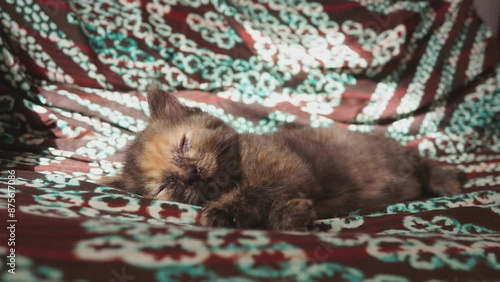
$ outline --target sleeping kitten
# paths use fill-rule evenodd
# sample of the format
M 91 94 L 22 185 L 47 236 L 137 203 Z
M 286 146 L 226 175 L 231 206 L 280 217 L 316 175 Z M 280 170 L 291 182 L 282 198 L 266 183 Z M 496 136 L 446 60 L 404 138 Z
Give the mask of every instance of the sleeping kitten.
M 458 172 L 451 168 L 437 166 L 419 156 L 417 152 L 403 147 L 393 140 L 334 128 L 324 129 L 303 128 L 285 129 L 273 134 L 258 135 L 250 134 L 239 134 L 221 120 L 197 109 L 185 107 L 172 95 L 154 88 L 148 95 L 151 118 L 148 127 L 139 134 L 127 154 L 123 171 L 118 177 L 102 179 L 102 183 L 148 197 L 203 206 L 199 221 L 204 226 L 269 229 L 274 230 L 308 230 L 315 219 L 332 217 L 338 214 L 368 206 L 393 203 L 414 199 L 424 193 L 449 196 L 462 192 Z

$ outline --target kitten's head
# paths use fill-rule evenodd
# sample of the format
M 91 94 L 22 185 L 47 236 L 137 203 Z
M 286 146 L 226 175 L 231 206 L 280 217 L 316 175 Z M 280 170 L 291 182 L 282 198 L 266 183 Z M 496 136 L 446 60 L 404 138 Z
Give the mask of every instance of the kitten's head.
M 151 116 L 149 124 L 143 132 L 139 133 L 135 142 L 128 150 L 123 171 L 119 177 L 104 179 L 101 183 L 146 196 L 165 200 L 182 202 L 190 204 L 202 205 L 206 202 L 217 198 L 223 193 L 234 187 L 239 178 L 239 159 L 238 136 L 234 130 L 220 119 L 207 114 L 196 108 L 189 108 L 180 103 L 178 99 L 169 93 L 153 88 L 148 92 L 148 102 Z

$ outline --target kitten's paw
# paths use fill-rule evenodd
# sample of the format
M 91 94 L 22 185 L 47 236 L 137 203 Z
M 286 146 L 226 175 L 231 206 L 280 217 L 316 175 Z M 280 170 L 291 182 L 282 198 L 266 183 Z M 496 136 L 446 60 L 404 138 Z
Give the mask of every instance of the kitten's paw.
M 255 221 L 256 223 L 255 214 L 259 214 L 253 207 L 243 206 L 237 204 L 233 205 L 215 202 L 210 202 L 202 211 L 199 219 L 199 223 L 204 226 L 211 227 L 243 228 L 248 228 L 255 227 Z
M 202 211 L 199 219 L 199 223 L 204 226 L 211 227 L 232 227 L 234 222 L 234 218 L 229 214 L 227 210 L 222 208 L 211 206 L 206 206 Z
M 270 218 L 270 222 L 271 228 L 277 230 L 300 231 L 305 231 L 310 230 L 313 226 L 313 222 L 316 218 L 316 213 L 314 210 L 312 201 L 307 199 L 293 199 L 288 201 L 284 204 L 274 208 L 271 214 Z

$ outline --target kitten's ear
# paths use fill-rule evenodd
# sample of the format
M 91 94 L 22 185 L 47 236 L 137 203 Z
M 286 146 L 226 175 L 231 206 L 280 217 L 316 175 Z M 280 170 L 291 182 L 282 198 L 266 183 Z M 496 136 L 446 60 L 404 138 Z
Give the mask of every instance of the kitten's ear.
M 173 119 L 181 118 L 187 116 L 187 115 L 201 112 L 201 110 L 197 108 L 190 108 L 183 105 L 175 96 L 168 92 L 160 90 L 155 84 L 148 89 L 148 93 L 147 97 L 151 118 L 152 119 L 162 118 Z
M 101 177 L 96 183 L 100 185 L 107 186 L 120 189 L 125 189 L 125 183 L 122 177 L 120 176 L 103 176 L 105 177 Z

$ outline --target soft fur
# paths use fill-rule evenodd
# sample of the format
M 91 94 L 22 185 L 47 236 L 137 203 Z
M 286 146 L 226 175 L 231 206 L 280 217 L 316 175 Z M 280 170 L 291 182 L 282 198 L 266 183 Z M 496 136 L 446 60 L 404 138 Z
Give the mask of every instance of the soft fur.
M 413 199 L 424 193 L 439 195 L 454 195 L 462 192 L 458 173 L 452 168 L 438 166 L 423 158 L 415 151 L 402 147 L 395 141 L 378 136 L 367 135 L 334 128 L 325 129 L 301 128 L 283 129 L 276 133 L 263 135 L 239 134 L 221 120 L 197 109 L 185 107 L 172 95 L 154 88 L 148 95 L 151 117 L 148 127 L 140 133 L 128 152 L 123 171 L 118 177 L 102 179 L 102 183 L 153 198 L 205 206 L 198 221 L 205 226 L 270 229 L 275 230 L 307 230 L 315 219 L 331 217 L 337 214 L 368 206 L 393 203 Z

